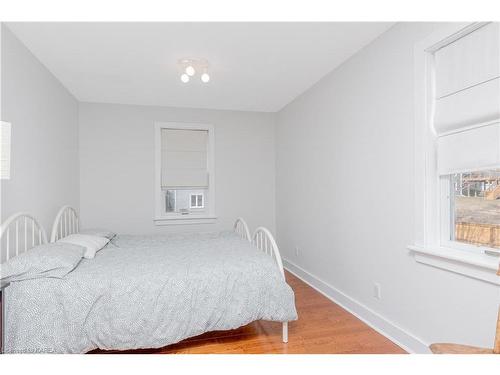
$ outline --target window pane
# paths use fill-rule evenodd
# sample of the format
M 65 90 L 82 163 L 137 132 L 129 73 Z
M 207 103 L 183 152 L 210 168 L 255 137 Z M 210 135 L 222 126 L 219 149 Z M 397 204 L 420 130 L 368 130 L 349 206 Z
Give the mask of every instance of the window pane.
M 207 195 L 207 189 L 182 189 L 169 188 L 162 190 L 165 201 L 165 213 L 174 213 L 186 215 L 191 213 L 196 214 L 204 214 L 206 211 L 205 206 L 205 198 Z
M 166 212 L 175 212 L 175 190 L 167 190 L 166 193 Z
M 494 169 L 490 170 L 480 171 L 452 175 L 451 194 L 451 210 L 454 227 L 451 231 L 452 240 L 477 245 L 495 248 L 500 248 L 500 169 Z

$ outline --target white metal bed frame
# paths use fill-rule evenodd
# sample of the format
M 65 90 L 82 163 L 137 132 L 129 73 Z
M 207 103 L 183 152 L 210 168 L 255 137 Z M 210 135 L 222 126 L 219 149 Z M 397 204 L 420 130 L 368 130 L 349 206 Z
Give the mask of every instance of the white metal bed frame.
M 0 268 L 2 262 L 8 261 L 12 257 L 18 256 L 36 246 L 47 243 L 47 238 L 45 230 L 40 224 L 35 217 L 28 213 L 21 212 L 12 215 L 5 220 L 0 226 Z M 1 301 L 1 323 L 0 327 L 1 333 L 1 353 L 5 352 L 5 304 L 4 293 L 2 290 Z M 6 288 L 9 284 L 8 282 L 2 286 Z
M 241 237 L 251 242 L 251 237 L 248 225 L 247 224 L 243 218 L 240 217 L 236 219 L 236 220 L 233 227 L 234 231 Z
M 0 262 L 6 261 L 12 257 L 19 255 L 38 245 L 45 244 L 47 243 L 47 238 L 45 229 L 43 228 L 35 217 L 28 213 L 21 212 L 12 215 L 5 220 L 0 227 Z
M 262 251 L 267 255 L 273 257 L 278 267 L 284 281 L 286 281 L 281 257 L 279 249 L 273 236 L 270 231 L 266 228 L 262 227 L 258 227 L 255 231 L 252 238 L 252 244 L 256 247 Z M 282 341 L 287 344 L 288 341 L 288 322 L 282 322 Z
M 50 240 L 51 243 L 65 237 L 79 232 L 79 220 L 78 215 L 75 209 L 68 205 L 64 205 L 58 212 L 55 218 L 52 228 Z
M 7 247 L 5 260 L 9 259 L 11 253 L 10 246 L 14 245 L 15 256 L 28 250 L 38 244 L 43 244 L 47 243 L 47 238 L 45 230 L 33 216 L 27 213 L 19 213 L 11 216 L 1 225 L 0 238 L 1 245 L 5 234 Z M 236 218 L 233 229 L 241 238 L 250 242 L 257 248 L 274 259 L 283 278 L 285 281 L 285 276 L 282 261 L 278 247 L 274 238 L 269 230 L 263 227 L 256 228 L 252 238 L 247 224 L 243 218 Z M 70 206 L 64 205 L 58 212 L 54 221 L 51 233 L 50 242 L 54 242 L 71 234 L 79 233 L 79 219 L 76 210 Z M 282 322 L 282 342 L 288 343 L 288 322 Z M 28 224 L 31 224 L 31 247 L 28 247 L 29 237 Z M 10 240 L 10 231 L 14 229 L 14 236 L 15 242 Z M 3 245 L 0 249 L 0 259 L 4 259 L 2 256 Z M 23 240 L 20 252 L 20 238 Z

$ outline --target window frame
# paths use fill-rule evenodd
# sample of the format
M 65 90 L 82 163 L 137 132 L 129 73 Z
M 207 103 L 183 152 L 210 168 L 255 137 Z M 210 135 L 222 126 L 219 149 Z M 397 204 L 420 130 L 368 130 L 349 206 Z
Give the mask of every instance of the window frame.
M 485 249 L 476 245 L 460 243 L 449 239 L 451 221 L 450 186 L 449 178 L 440 177 L 437 168 L 437 137 L 432 125 L 435 99 L 434 66 L 434 53 L 441 48 L 485 25 L 484 21 L 473 23 L 456 23 L 447 25 L 437 30 L 414 46 L 415 76 L 415 198 L 415 214 L 414 243 L 406 247 L 412 251 L 417 262 L 476 278 L 481 280 L 500 285 L 500 277 L 494 275 L 498 269 L 499 258 L 487 255 L 481 252 Z
M 215 214 L 215 128 L 213 124 L 199 123 L 169 122 L 158 121 L 154 121 L 155 143 L 155 186 L 154 191 L 155 197 L 154 201 L 155 207 L 153 222 L 157 225 L 194 224 L 205 224 L 214 223 L 217 218 Z M 161 179 L 161 129 L 195 130 L 208 131 L 207 156 L 208 186 L 206 195 L 209 203 L 205 206 L 205 196 L 203 199 L 203 205 L 206 211 L 200 214 L 195 212 L 189 213 L 188 215 L 179 213 L 172 213 L 168 214 L 164 212 L 163 205 Z

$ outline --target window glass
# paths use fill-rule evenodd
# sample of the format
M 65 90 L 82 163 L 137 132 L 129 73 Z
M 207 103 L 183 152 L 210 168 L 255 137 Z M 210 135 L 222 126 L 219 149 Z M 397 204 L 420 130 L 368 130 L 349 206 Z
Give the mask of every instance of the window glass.
M 455 174 L 451 176 L 451 192 L 450 196 L 452 227 L 450 231 L 452 240 L 460 242 L 494 248 L 500 248 L 500 169 L 490 169 L 492 170 L 474 171 L 466 173 Z
M 189 214 L 190 212 L 194 212 L 198 214 L 205 212 L 204 204 L 203 200 L 207 189 L 162 189 L 162 193 L 165 201 L 165 213 L 172 213 Z
M 175 212 L 175 208 L 176 198 L 175 193 L 177 192 L 174 190 L 166 190 L 165 194 L 167 195 L 165 196 L 166 202 L 166 212 Z

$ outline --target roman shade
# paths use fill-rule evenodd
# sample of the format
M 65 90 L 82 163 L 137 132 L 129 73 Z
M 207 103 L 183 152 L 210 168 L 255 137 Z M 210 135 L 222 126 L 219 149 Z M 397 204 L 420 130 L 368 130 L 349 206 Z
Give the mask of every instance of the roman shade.
M 438 168 L 440 175 L 496 167 L 500 166 L 500 31 L 498 23 L 489 23 L 463 36 L 435 52 L 435 99 L 434 128 L 438 137 Z
M 444 136 L 438 138 L 438 171 L 440 175 L 444 175 L 485 169 L 498 168 L 500 165 L 500 122 L 486 126 L 478 127 L 462 132 L 458 132 Z
M 161 129 L 161 181 L 162 187 L 175 188 L 204 188 L 208 187 L 207 155 L 208 135 L 208 131 L 204 130 Z

